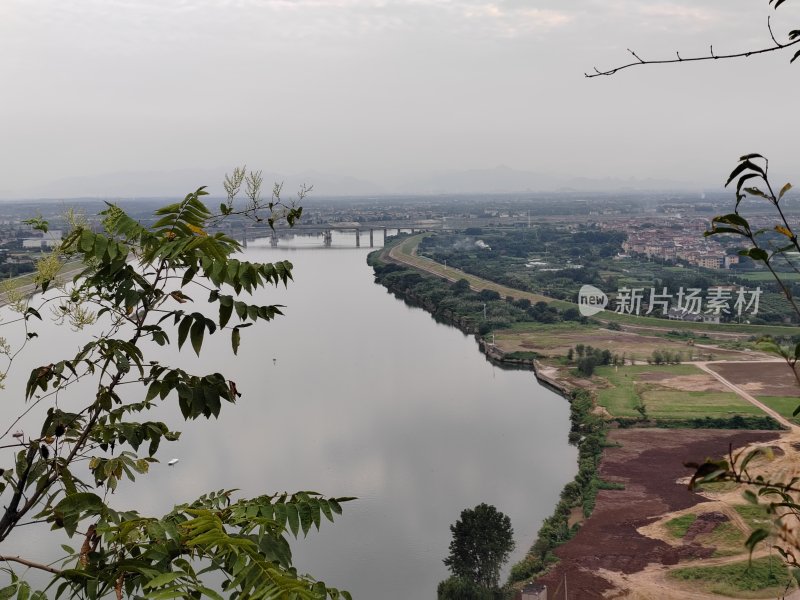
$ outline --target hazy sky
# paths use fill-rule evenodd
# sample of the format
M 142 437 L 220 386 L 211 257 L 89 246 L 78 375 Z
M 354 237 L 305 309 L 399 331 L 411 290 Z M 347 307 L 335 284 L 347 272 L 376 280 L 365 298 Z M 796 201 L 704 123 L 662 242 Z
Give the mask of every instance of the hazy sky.
M 800 182 L 800 154 L 795 149 L 799 122 L 800 62 L 790 67 L 788 52 L 738 61 L 635 68 L 609 78 L 584 79 L 583 71 L 629 62 L 628 46 L 647 59 L 707 52 L 710 43 L 718 54 L 769 44 L 766 17 L 771 13 L 777 37 L 800 25 L 800 2 L 787 2 L 776 12 L 763 0 L 650 1 L 616 0 L 137 0 L 1 0 L 0 5 L 0 195 L 13 195 L 50 181 L 119 172 L 217 168 L 241 163 L 279 173 L 318 171 L 371 180 L 387 187 L 439 170 L 482 169 L 505 165 L 515 169 L 589 177 L 649 177 L 710 183 L 724 180 L 739 154 L 754 151 L 770 154 L 776 169 Z

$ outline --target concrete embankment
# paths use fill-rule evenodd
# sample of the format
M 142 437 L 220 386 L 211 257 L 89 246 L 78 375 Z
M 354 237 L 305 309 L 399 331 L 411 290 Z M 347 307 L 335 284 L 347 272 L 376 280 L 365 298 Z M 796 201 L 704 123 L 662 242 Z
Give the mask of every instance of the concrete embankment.
M 533 371 L 536 378 L 539 383 L 570 401 L 574 388 L 568 383 L 556 377 L 556 368 L 543 366 L 540 362 L 534 359 L 526 358 L 510 358 L 507 354 L 500 350 L 495 346 L 476 336 L 477 341 L 480 349 L 492 362 L 502 365 L 507 366 L 528 368 Z

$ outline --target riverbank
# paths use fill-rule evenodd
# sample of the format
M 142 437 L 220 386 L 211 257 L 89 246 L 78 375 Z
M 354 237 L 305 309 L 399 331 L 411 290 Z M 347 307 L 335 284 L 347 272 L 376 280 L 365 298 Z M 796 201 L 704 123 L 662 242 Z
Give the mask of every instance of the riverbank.
M 579 447 L 579 474 L 564 490 L 553 514 L 544 522 L 527 557 L 512 568 L 510 582 L 516 590 L 532 579 L 547 584 L 553 599 L 564 576 L 571 579 L 569 598 L 600 598 L 602 590 L 616 589 L 622 598 L 635 593 L 623 583 L 645 569 L 666 569 L 703 560 L 718 551 L 712 538 L 701 545 L 690 540 L 672 540 L 679 551 L 665 552 L 670 543 L 639 530 L 671 513 L 709 502 L 706 495 L 688 491 L 682 479 L 692 474 L 683 461 L 703 462 L 706 457 L 726 454 L 729 445 L 764 444 L 780 438 L 783 455 L 796 452 L 786 440 L 795 435 L 792 421 L 772 410 L 768 416 L 734 389 L 714 388 L 713 374 L 697 372 L 694 366 L 647 365 L 648 354 L 664 346 L 706 358 L 745 359 L 755 363 L 769 360 L 763 353 L 720 346 L 691 343 L 649 326 L 623 332 L 588 322 L 575 327 L 566 322 L 549 325 L 521 323 L 511 328 L 482 333 L 480 325 L 492 312 L 516 303 L 517 293 L 504 287 L 502 300 L 496 285 L 471 278 L 468 286 L 473 293 L 494 292 L 497 298 L 485 293 L 482 313 L 464 293 L 447 294 L 461 280 L 458 273 L 416 256 L 412 266 L 444 284 L 444 289 L 420 275 L 400 270 L 410 267 L 407 253 L 395 269 L 384 266 L 394 261 L 393 249 L 403 246 L 408 253 L 414 242 L 402 240 L 379 253 L 385 265 L 376 269 L 376 278 L 397 295 L 473 335 L 487 358 L 498 364 L 532 369 L 541 384 L 569 399 L 573 408 L 570 440 Z M 607 367 L 604 376 L 578 377 L 565 357 L 568 350 L 590 341 L 597 347 L 627 348 L 629 362 L 646 366 Z M 659 574 L 660 595 L 635 597 L 660 598 L 709 597 L 705 595 L 686 596 L 686 590 L 663 574 Z M 774 431 L 725 431 L 717 428 L 756 428 L 765 423 L 776 429 L 778 420 L 791 431 L 784 435 Z M 743 543 L 750 529 L 740 529 L 742 539 L 733 552 L 734 559 L 746 559 Z M 737 495 L 720 501 L 730 508 L 741 503 Z M 640 405 L 643 410 L 637 418 L 625 414 Z M 602 395 L 616 415 L 596 401 Z M 655 416 L 645 413 L 645 398 Z M 721 519 L 719 528 L 734 526 Z M 691 404 L 676 402 L 678 398 L 691 399 Z M 635 429 L 616 429 L 618 423 Z M 665 424 L 671 427 L 668 431 L 657 427 Z

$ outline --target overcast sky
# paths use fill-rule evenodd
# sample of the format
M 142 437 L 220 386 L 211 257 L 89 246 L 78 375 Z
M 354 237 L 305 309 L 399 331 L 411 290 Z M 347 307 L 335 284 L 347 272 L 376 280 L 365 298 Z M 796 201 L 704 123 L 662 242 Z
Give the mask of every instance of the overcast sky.
M 788 2 L 775 12 L 765 0 L 648 1 L 642 0 L 165 0 L 1 0 L 0 5 L 0 196 L 10 197 L 66 177 L 92 177 L 108 173 L 223 168 L 243 163 L 278 174 L 317 171 L 370 180 L 388 188 L 435 171 L 491 168 L 502 165 L 521 170 L 585 177 L 654 178 L 712 184 L 723 181 L 740 154 L 755 151 L 769 154 L 776 170 L 800 183 L 800 154 L 797 150 L 800 62 L 790 67 L 788 52 L 738 61 L 633 68 L 608 78 L 584 79 L 583 71 L 629 62 L 628 46 L 646 59 L 707 53 L 710 43 L 717 54 L 768 45 L 767 14 L 779 39 L 800 24 L 800 2 Z

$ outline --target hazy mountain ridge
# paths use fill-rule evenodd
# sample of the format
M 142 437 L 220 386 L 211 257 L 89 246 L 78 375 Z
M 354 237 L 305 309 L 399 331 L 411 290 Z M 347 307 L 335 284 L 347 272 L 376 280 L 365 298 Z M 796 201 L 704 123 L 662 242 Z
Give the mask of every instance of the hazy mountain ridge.
M 265 185 L 264 195 L 269 193 L 274 182 L 282 182 L 284 197 L 292 196 L 304 185 L 313 186 L 315 195 L 320 197 L 407 194 L 511 193 L 515 192 L 588 191 L 608 192 L 619 191 L 696 190 L 709 186 L 696 183 L 651 178 L 637 179 L 572 177 L 556 174 L 519 170 L 504 166 L 488 169 L 454 170 L 436 172 L 419 177 L 399 178 L 392 183 L 382 184 L 352 176 L 326 173 L 312 170 L 290 175 L 273 172 L 262 172 Z M 0 199 L 93 197 L 104 198 L 168 197 L 181 196 L 205 184 L 214 196 L 224 195 L 222 184 L 227 168 L 187 169 L 167 171 L 131 171 L 65 178 L 17 190 L 0 190 Z

